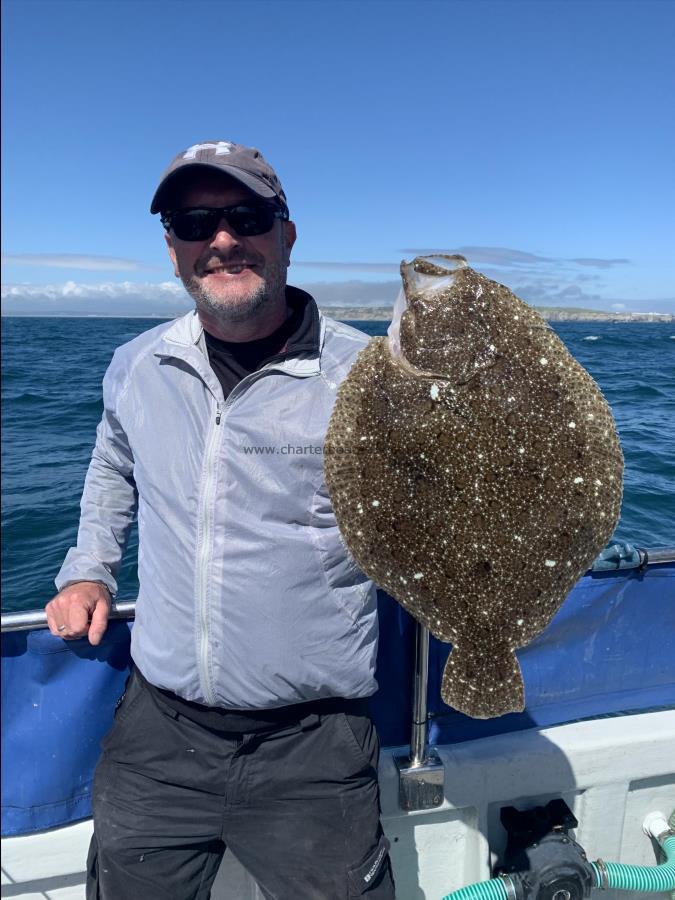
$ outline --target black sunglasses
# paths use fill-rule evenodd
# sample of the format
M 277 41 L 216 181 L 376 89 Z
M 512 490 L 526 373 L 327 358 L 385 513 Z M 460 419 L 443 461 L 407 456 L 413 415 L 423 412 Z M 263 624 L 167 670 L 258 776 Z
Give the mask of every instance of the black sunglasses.
M 288 209 L 264 203 L 253 204 L 241 204 L 220 208 L 202 207 L 162 212 L 160 218 L 166 230 L 172 230 L 177 238 L 184 241 L 203 241 L 212 237 L 222 219 L 240 236 L 255 236 L 270 232 L 276 219 L 289 220 Z

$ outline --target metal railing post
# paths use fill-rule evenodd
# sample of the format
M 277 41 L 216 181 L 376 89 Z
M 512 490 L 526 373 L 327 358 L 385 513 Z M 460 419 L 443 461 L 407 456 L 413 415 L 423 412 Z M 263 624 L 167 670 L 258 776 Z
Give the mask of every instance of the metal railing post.
M 399 773 L 399 803 L 402 809 L 409 811 L 436 808 L 443 802 L 444 790 L 444 769 L 443 764 L 436 753 L 428 749 L 428 700 L 429 630 L 417 621 L 415 633 L 415 645 L 413 679 L 412 714 L 410 752 L 408 756 L 396 756 L 395 760 Z
M 416 768 L 425 762 L 427 751 L 427 731 L 428 727 L 427 706 L 428 676 L 429 642 L 429 630 L 420 624 L 416 622 L 413 686 L 412 719 L 410 750 L 410 765 Z

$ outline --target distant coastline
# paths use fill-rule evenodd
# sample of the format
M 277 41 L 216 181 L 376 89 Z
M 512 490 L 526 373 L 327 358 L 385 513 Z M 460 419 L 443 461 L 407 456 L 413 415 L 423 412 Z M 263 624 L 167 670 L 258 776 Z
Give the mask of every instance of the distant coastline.
M 96 314 L 82 313 L 70 311 L 59 313 L 46 313 L 42 312 L 36 313 L 2 313 L 0 318 L 50 318 L 67 319 L 71 318 L 84 319 L 133 319 L 164 320 L 169 321 L 185 314 L 186 310 L 177 315 L 143 314 L 145 315 L 121 314 Z
M 546 321 L 557 322 L 591 322 L 636 323 L 642 322 L 670 324 L 675 323 L 675 314 L 668 313 L 610 312 L 577 308 L 543 307 L 533 307 Z M 342 307 L 320 305 L 320 309 L 327 315 L 339 320 L 360 321 L 389 321 L 392 317 L 392 307 Z M 179 317 L 174 315 L 111 315 L 82 313 L 77 311 L 65 311 L 60 313 L 2 313 L 2 318 L 47 318 L 138 319 L 168 320 Z M 183 315 L 187 310 L 178 314 Z
M 675 314 L 665 313 L 610 313 L 602 311 L 573 308 L 541 307 L 532 307 L 547 321 L 559 322 L 568 321 L 611 322 L 617 323 L 656 322 L 667 324 L 675 323 Z M 322 306 L 321 310 L 335 319 L 355 321 L 369 320 L 386 321 L 392 318 L 392 307 L 334 307 Z

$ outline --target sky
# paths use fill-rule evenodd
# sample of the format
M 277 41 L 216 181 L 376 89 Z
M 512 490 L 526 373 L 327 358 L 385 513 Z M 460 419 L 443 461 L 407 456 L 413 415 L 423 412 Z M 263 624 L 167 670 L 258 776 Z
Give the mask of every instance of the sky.
M 400 260 L 431 251 L 461 252 L 473 266 L 534 304 L 622 311 L 675 312 L 675 0 L 258 0 L 3 0 L 2 209 L 2 301 L 4 313 L 140 315 L 175 315 L 192 305 L 169 265 L 160 222 L 148 209 L 163 170 L 178 152 L 203 141 L 228 140 L 258 147 L 280 175 L 298 231 L 288 282 L 309 289 L 323 305 L 392 305 L 398 292 Z

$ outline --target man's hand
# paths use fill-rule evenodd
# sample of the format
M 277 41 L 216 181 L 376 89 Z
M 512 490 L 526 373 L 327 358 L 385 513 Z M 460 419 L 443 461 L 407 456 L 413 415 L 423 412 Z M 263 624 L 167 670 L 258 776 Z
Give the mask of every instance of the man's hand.
M 46 606 L 47 619 L 50 631 L 53 635 L 69 640 L 87 636 L 91 645 L 99 645 L 107 626 L 111 600 L 111 596 L 106 586 L 98 582 L 83 581 L 69 585 L 56 595 Z

